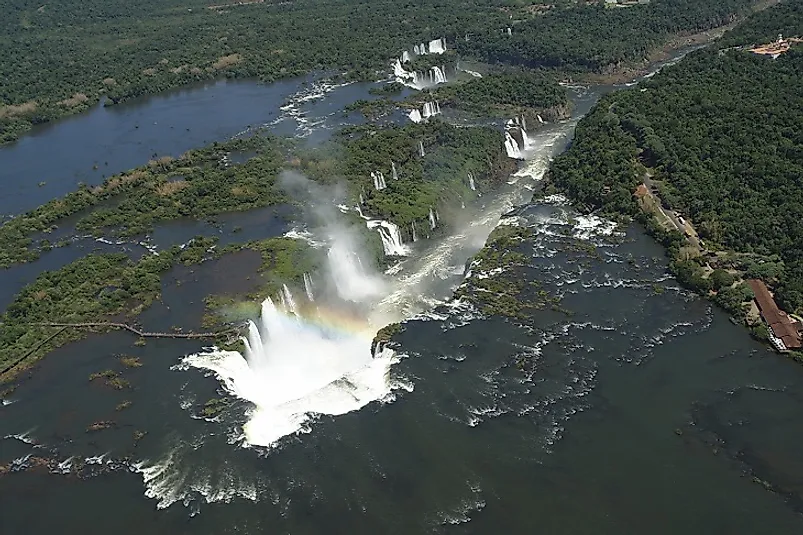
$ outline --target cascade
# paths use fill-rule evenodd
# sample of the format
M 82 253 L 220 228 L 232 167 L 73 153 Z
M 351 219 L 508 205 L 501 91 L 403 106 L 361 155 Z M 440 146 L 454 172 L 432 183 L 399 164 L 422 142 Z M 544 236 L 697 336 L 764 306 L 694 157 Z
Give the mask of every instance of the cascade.
M 425 155 L 425 151 L 423 143 L 423 141 L 419 141 L 419 155 L 420 157 L 424 157 Z
M 431 230 L 435 229 L 437 225 L 437 222 L 435 214 L 432 208 L 430 208 L 429 211 L 429 221 Z
M 508 157 L 518 159 L 523 159 L 523 157 L 520 146 L 507 129 L 505 132 L 505 146 L 506 152 Z
M 439 105 L 436 100 L 432 102 L 425 102 L 423 109 L 423 115 L 422 113 L 423 118 L 428 118 L 435 115 L 440 114 L 441 112 Z
M 398 174 L 397 169 L 394 162 L 392 161 L 391 160 L 392 175 L 392 179 L 394 180 L 398 180 L 399 178 Z
M 473 173 L 469 172 L 468 175 L 469 184 L 470 188 L 472 191 L 476 191 L 476 187 L 474 178 Z
M 396 59 L 393 65 L 394 72 L 394 76 L 398 78 L 408 78 L 411 74 L 403 68 L 401 60 Z
M 315 302 L 314 295 L 314 288 L 310 274 L 305 272 L 303 275 L 305 290 L 307 297 L 310 302 Z
M 386 256 L 405 256 L 409 254 L 409 248 L 403 242 L 400 230 L 394 223 L 382 220 L 371 220 L 367 222 L 368 229 L 376 229 L 379 233 L 383 246 L 384 251 Z
M 443 54 L 446 48 L 445 39 L 441 38 L 440 39 L 436 39 L 429 42 L 428 47 L 428 52 L 431 54 Z
M 387 187 L 384 177 L 382 173 L 378 171 L 374 172 L 371 172 L 371 176 L 373 180 L 374 186 L 377 191 L 381 191 Z
M 281 300 L 283 307 L 294 315 L 298 315 L 298 308 L 296 304 L 292 294 L 286 284 L 282 284 L 282 289 Z
M 445 67 L 434 66 L 430 69 L 429 73 L 430 77 L 430 83 L 434 84 L 445 83 L 448 81 L 445 72 Z
M 409 112 L 408 116 L 412 122 L 417 123 L 419 123 L 423 120 L 420 112 L 418 109 L 414 109 Z

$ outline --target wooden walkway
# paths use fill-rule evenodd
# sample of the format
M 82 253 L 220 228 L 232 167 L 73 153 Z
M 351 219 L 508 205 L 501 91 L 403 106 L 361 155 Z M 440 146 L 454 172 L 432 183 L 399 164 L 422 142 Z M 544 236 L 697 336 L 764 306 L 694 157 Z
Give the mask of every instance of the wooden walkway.
M 171 333 L 161 332 L 146 332 L 127 324 L 112 322 L 92 322 L 70 323 L 49 323 L 35 323 L 38 325 L 54 327 L 73 328 L 114 328 L 128 331 L 144 338 L 175 338 L 192 339 L 215 338 L 221 335 L 234 333 L 237 329 L 229 329 L 224 331 L 201 333 L 185 333 L 175 332 Z

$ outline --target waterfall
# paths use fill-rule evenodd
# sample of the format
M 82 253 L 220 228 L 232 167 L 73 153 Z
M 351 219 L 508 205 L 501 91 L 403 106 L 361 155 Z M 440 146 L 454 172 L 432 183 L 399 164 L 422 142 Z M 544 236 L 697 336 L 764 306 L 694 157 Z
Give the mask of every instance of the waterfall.
M 325 327 L 313 316 L 309 319 L 292 315 L 284 307 L 267 298 L 262 304 L 260 318 L 249 322 L 247 337 L 243 339 L 245 350 L 243 355 L 233 352 L 202 353 L 188 357 L 188 362 L 194 366 L 214 371 L 228 392 L 254 405 L 243 428 L 247 443 L 252 445 L 273 446 L 283 437 L 305 429 L 315 414 L 339 415 L 358 410 L 369 403 L 387 395 L 391 389 L 389 370 L 394 361 L 392 353 L 381 347 L 371 348 L 372 328 L 365 324 L 357 328 Z
M 425 44 L 421 43 L 423 44 L 418 45 L 414 45 L 414 53 L 417 55 L 426 55 L 428 52 Z
M 403 51 L 400 61 L 402 62 L 400 63 L 406 63 L 411 62 L 411 58 L 409 52 L 407 51 Z
M 430 208 L 429 211 L 429 221 L 431 230 L 435 229 L 437 225 L 437 222 L 435 214 L 432 208 Z
M 306 295 L 310 302 L 315 302 L 314 295 L 314 288 L 310 274 L 305 272 L 303 276 L 304 283 Z
M 425 155 L 425 151 L 423 143 L 423 141 L 419 141 L 419 155 L 420 157 L 424 157 Z
M 378 171 L 374 172 L 371 172 L 371 176 L 373 180 L 374 186 L 376 191 L 380 191 L 386 188 L 386 183 L 384 177 L 382 173 Z
M 412 122 L 416 123 L 420 123 L 422 120 L 422 116 L 419 110 L 417 109 L 413 109 L 413 110 L 409 112 L 408 116 Z
M 296 304 L 292 294 L 286 284 L 282 284 L 282 289 L 281 300 L 283 307 L 294 315 L 298 315 L 298 308 Z
M 432 102 L 426 102 L 424 105 L 422 114 L 423 118 L 428 118 L 435 115 L 440 114 L 441 112 L 439 105 L 436 100 Z
M 412 237 L 413 242 L 415 242 L 419 239 L 417 237 L 415 223 L 411 223 Z
M 516 140 L 512 136 L 509 131 L 505 131 L 505 146 L 506 152 L 508 157 L 516 159 L 523 159 L 521 148 Z
M 400 230 L 397 225 L 387 221 L 381 220 L 371 220 L 367 222 L 368 229 L 375 229 L 378 231 L 382 241 L 384 251 L 386 256 L 407 256 L 409 253 L 409 249 L 403 242 Z
M 512 34 L 512 28 L 509 27 L 503 30 L 503 31 L 506 35 L 511 36 Z
M 517 116 L 506 121 L 505 130 L 505 148 L 508 156 L 517 159 L 525 159 L 525 152 L 531 148 L 531 143 L 526 130 L 526 118 Z M 516 136 L 520 137 L 519 141 Z
M 541 114 L 536 114 L 536 117 L 540 124 L 544 124 L 545 122 L 541 116 L 539 115 Z
M 397 169 L 394 162 L 392 160 L 391 162 L 392 174 L 392 178 L 393 180 L 397 180 L 399 179 Z
M 469 186 L 472 191 L 476 191 L 476 187 L 474 178 L 473 173 L 469 172 L 468 175 Z
M 359 196 L 359 205 L 364 205 L 364 198 L 362 193 L 360 193 Z M 358 205 L 358 210 L 359 208 L 359 206 Z
M 393 65 L 394 72 L 394 76 L 398 78 L 406 78 L 410 76 L 410 73 L 403 68 L 401 60 L 396 59 Z
M 447 78 L 445 72 L 445 67 L 434 66 L 430 69 L 429 73 L 430 77 L 430 83 L 434 84 L 447 83 Z
M 428 47 L 428 52 L 431 54 L 444 54 L 446 47 L 445 39 L 441 38 L 440 39 L 436 39 L 429 42 Z

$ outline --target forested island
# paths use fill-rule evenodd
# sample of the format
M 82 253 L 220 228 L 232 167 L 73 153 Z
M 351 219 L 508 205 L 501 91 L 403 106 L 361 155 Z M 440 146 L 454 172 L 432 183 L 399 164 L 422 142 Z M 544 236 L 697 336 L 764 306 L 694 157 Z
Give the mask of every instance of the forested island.
M 672 271 L 680 281 L 712 299 L 740 320 L 752 325 L 755 334 L 765 339 L 769 333 L 750 304 L 753 294 L 745 279 L 761 279 L 772 288 L 779 306 L 790 313 L 803 314 L 803 143 L 803 47 L 792 39 L 787 51 L 773 57 L 753 47 L 777 41 L 779 33 L 789 37 L 803 35 L 803 6 L 798 2 L 787 2 L 756 15 L 709 48 L 694 53 L 635 88 L 607 95 L 579 124 L 572 147 L 553 163 L 547 188 L 559 187 L 585 210 L 640 220 L 669 250 Z M 784 41 L 776 47 L 786 49 Z
M 440 37 L 460 56 L 481 61 L 557 71 L 563 76 L 580 77 L 589 74 L 611 74 L 619 69 L 645 66 L 650 56 L 674 38 L 719 27 L 746 13 L 756 3 L 751 0 L 663 0 L 610 10 L 604 2 L 566 1 L 530 4 L 497 0 L 419 3 L 413 6 L 394 2 L 371 2 L 370 9 L 358 2 L 303 0 L 290 4 L 278 2 L 211 3 L 204 0 L 147 1 L 125 4 L 89 0 L 80 11 L 64 0 L 43 4 L 27 1 L 1 3 L 0 46 L 4 52 L 0 60 L 0 143 L 13 141 L 34 125 L 88 109 L 102 99 L 108 105 L 200 81 L 228 77 L 261 79 L 266 82 L 323 70 L 343 72 L 349 79 L 374 80 L 386 74 L 390 59 L 417 43 Z

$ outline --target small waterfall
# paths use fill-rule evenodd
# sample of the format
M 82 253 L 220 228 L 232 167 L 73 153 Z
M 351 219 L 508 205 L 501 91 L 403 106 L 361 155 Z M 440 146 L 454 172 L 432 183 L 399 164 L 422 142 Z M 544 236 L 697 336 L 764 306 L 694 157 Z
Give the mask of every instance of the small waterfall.
M 425 44 L 421 43 L 420 45 L 414 45 L 414 53 L 417 55 L 426 55 L 428 52 Z
M 523 159 L 521 148 L 515 138 L 511 135 L 510 131 L 505 131 L 505 146 L 506 152 L 508 157 L 516 159 Z
M 307 297 L 310 302 L 315 302 L 314 295 L 314 288 L 310 274 L 305 272 L 303 275 L 304 284 Z
M 407 63 L 411 62 L 411 57 L 408 51 L 403 51 L 400 61 L 402 62 L 400 63 Z
M 397 169 L 394 162 L 392 160 L 391 162 L 392 174 L 392 178 L 393 180 L 397 180 L 399 179 Z
M 447 78 L 445 72 L 445 67 L 434 66 L 430 69 L 429 73 L 430 83 L 433 84 L 447 83 Z
M 463 68 L 460 64 L 460 63 L 459 59 L 456 64 L 456 71 L 459 71 L 464 72 L 474 77 L 478 78 L 482 78 L 482 75 L 478 72 Z
M 394 72 L 394 76 L 398 78 L 408 78 L 412 74 L 405 70 L 400 59 L 396 59 L 393 65 Z
M 425 155 L 425 151 L 423 143 L 423 141 L 419 141 L 419 146 L 418 148 L 420 157 L 424 157 Z
M 359 196 L 359 205 L 364 205 L 364 198 L 362 193 L 360 193 Z M 359 206 L 358 205 L 358 210 L 359 208 Z
M 433 230 L 436 228 L 437 224 L 437 220 L 434 212 L 432 208 L 430 208 L 429 211 L 429 216 L 430 229 Z
M 541 116 L 539 115 L 541 114 L 537 114 L 536 117 L 540 124 L 545 124 L 545 122 Z
M 413 110 L 409 112 L 408 116 L 412 122 L 416 123 L 420 123 L 423 120 L 420 111 L 417 109 L 413 109 Z
M 512 158 L 519 159 L 525 159 L 524 153 L 532 146 L 526 130 L 526 120 L 522 115 L 506 121 L 505 130 L 505 147 L 507 155 Z
M 436 100 L 431 102 L 427 102 L 424 104 L 423 111 L 422 115 L 425 119 L 441 113 L 439 105 Z
M 386 184 L 385 179 L 382 173 L 378 171 L 374 172 L 371 172 L 371 176 L 373 180 L 374 186 L 376 191 L 380 191 L 386 188 Z
M 415 223 L 411 223 L 412 238 L 413 242 L 417 242 L 418 240 L 417 236 L 416 231 Z
M 382 241 L 384 251 L 386 256 L 407 256 L 409 253 L 409 248 L 403 242 L 400 230 L 397 225 L 387 221 L 381 220 L 372 220 L 367 222 L 368 229 L 375 229 L 378 231 Z
M 431 54 L 442 54 L 446 51 L 446 46 L 445 39 L 441 38 L 440 39 L 436 39 L 429 42 L 428 47 L 428 52 Z
M 473 173 L 469 172 L 468 175 L 469 186 L 472 191 L 476 191 L 476 188 L 475 181 Z
M 297 316 L 298 314 L 298 308 L 296 304 L 292 294 L 286 284 L 283 284 L 282 287 L 281 302 L 285 309 L 289 311 L 293 314 Z
M 503 30 L 503 34 L 504 32 L 507 36 L 511 36 L 512 34 L 512 28 L 508 27 Z

